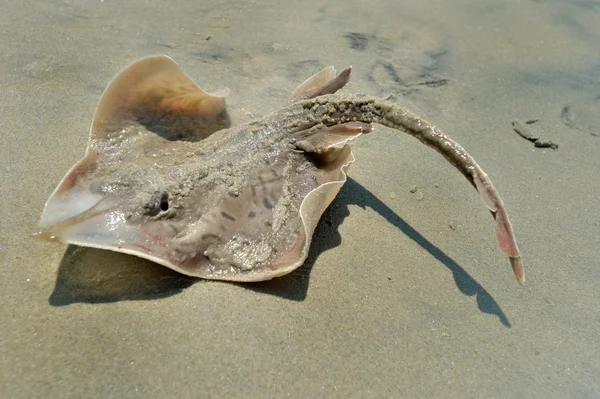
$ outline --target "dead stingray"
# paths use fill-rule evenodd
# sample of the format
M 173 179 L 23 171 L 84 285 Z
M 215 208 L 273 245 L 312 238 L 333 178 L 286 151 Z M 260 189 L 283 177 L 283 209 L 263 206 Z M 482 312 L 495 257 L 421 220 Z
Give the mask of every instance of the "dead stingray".
M 105 91 L 95 114 L 85 157 L 71 168 L 45 204 L 37 235 L 44 239 L 122 252 L 151 260 L 187 275 L 211 279 L 239 281 L 261 281 L 284 275 L 301 266 L 306 259 L 314 230 L 321 216 L 346 180 L 346 171 L 354 159 L 348 141 L 373 130 L 372 122 L 408 133 L 439 152 L 471 182 L 496 221 L 498 245 L 507 254 L 519 282 L 524 283 L 523 267 L 511 225 L 502 201 L 487 175 L 462 147 L 426 121 L 393 103 L 364 96 L 333 94 L 348 82 L 350 67 L 337 75 L 332 67 L 328 67 L 307 80 L 294 91 L 289 105 L 263 118 L 243 124 L 233 124 L 222 96 L 204 93 L 168 56 L 151 56 L 137 61 L 118 74 Z

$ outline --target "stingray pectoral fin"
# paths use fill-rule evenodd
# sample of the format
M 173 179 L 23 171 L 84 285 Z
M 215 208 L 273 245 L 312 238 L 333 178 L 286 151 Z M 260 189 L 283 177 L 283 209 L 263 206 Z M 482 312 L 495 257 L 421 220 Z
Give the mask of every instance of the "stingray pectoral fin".
M 271 271 L 269 278 L 279 277 L 289 273 L 301 266 L 307 258 L 315 229 L 323 213 L 335 198 L 343 185 L 346 181 L 348 168 L 355 160 L 349 145 L 344 145 L 333 162 L 329 164 L 327 168 L 320 168 L 314 175 L 318 185 L 303 198 L 299 211 L 301 226 L 296 243 L 274 261 L 270 266 Z
M 40 219 L 39 228 L 44 231 L 48 230 L 51 226 L 73 218 L 85 211 L 95 206 L 102 201 L 103 196 L 94 194 L 84 187 L 81 183 L 97 166 L 97 153 L 94 151 L 89 151 L 84 158 L 77 162 L 65 175 L 46 202 Z M 41 239 L 48 236 L 47 234 L 39 234 Z
M 296 101 L 313 98 L 325 94 L 332 94 L 336 92 L 347 84 L 349 80 L 351 72 L 351 66 L 336 75 L 336 71 L 333 66 L 329 66 L 307 79 L 292 92 L 290 99 L 292 101 Z
M 311 240 L 315 229 L 321 216 L 337 195 L 339 191 L 347 179 L 347 171 L 355 159 L 349 146 L 345 145 L 342 149 L 334 164 L 328 165 L 327 172 L 323 172 L 320 177 L 322 181 L 320 185 L 309 193 L 302 202 L 300 212 L 304 227 L 307 239 L 306 245 L 304 249 L 305 255 L 307 255 Z
M 302 265 L 307 257 L 314 231 L 322 214 L 333 200 L 346 180 L 346 171 L 354 159 L 350 147 L 344 143 L 372 129 L 369 124 L 355 122 L 313 129 L 298 133 L 305 141 L 306 147 L 298 147 L 287 155 L 281 154 L 271 163 L 257 171 L 257 175 L 233 196 L 229 195 L 223 196 L 209 212 L 204 212 L 201 223 L 189 227 L 172 243 L 171 248 L 179 248 L 178 253 L 194 254 L 179 262 L 180 268 L 184 273 L 205 278 L 235 281 L 262 281 L 288 274 Z
M 317 167 L 311 174 L 310 180 L 315 182 L 315 187 L 305 195 L 301 202 L 299 212 L 302 225 L 302 231 L 296 244 L 271 267 L 277 272 L 272 277 L 284 275 L 294 270 L 303 264 L 308 254 L 314 231 L 323 213 L 332 202 L 347 179 L 347 171 L 355 159 L 347 142 L 365 133 L 371 132 L 373 128 L 371 124 L 359 122 L 350 122 L 297 133 L 304 140 L 296 142 L 297 148 L 305 152 L 309 160 Z
M 69 191 L 62 191 L 51 196 L 46 205 L 36 232 L 34 236 L 42 240 L 59 242 L 114 251 L 133 255 L 148 259 L 176 270 L 182 272 L 177 266 L 172 264 L 169 258 L 165 256 L 165 242 L 172 238 L 174 231 L 169 225 L 162 223 L 155 223 L 151 225 L 147 222 L 135 223 L 128 223 L 129 215 L 122 209 L 123 199 L 116 195 L 94 194 L 80 184 Z
M 225 111 L 224 93 L 214 95 L 207 93 L 198 87 L 181 69 L 172 59 L 166 56 L 148 56 L 133 63 L 120 72 L 111 82 L 105 91 L 96 110 L 91 130 L 90 144 L 93 145 L 96 141 L 109 139 L 116 134 L 122 134 L 122 129 L 138 122 L 151 121 L 155 124 L 165 121 L 171 122 L 170 118 L 185 116 L 193 116 L 199 118 L 203 121 L 213 121 Z
M 41 239 L 111 249 L 120 243 L 128 242 L 133 243 L 138 241 L 138 234 L 135 228 L 126 224 L 126 213 L 121 209 L 123 204 L 127 202 L 118 194 L 103 193 L 98 189 L 91 189 L 98 181 L 93 176 L 97 167 L 98 154 L 91 150 L 85 157 L 74 165 L 66 174 L 46 202 L 37 229 L 34 236 Z
M 108 238 L 122 235 L 117 227 L 120 223 L 125 221 L 125 215 L 115 209 L 121 200 L 115 197 L 107 197 L 101 194 L 93 193 L 81 185 L 77 185 L 71 189 L 55 192 L 47 201 L 35 236 L 42 239 L 72 243 L 83 244 L 93 238 L 93 241 L 104 240 Z

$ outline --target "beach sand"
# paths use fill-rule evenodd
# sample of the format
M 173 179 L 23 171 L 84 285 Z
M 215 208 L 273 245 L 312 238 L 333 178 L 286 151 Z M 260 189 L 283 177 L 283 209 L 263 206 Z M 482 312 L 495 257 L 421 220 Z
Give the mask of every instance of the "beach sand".
M 591 0 L 503 1 L 460 0 L 319 2 L 235 1 L 228 2 L 48 1 L 5 1 L 0 14 L 0 154 L 2 205 L 0 212 L 0 398 L 128 397 L 600 397 L 600 183 L 600 2 Z M 469 183 L 438 154 L 408 136 L 380 127 L 352 143 L 356 161 L 341 192 L 321 219 L 307 263 L 291 275 L 260 284 L 235 284 L 192 279 L 133 256 L 38 241 L 31 238 L 46 200 L 65 173 L 84 153 L 93 112 L 105 86 L 116 73 L 135 59 L 152 54 L 168 54 L 208 92 L 229 87 L 228 104 L 261 116 L 282 106 L 298 83 L 327 65 L 353 66 L 352 80 L 344 91 L 394 98 L 446 132 L 472 154 L 495 183 L 508 209 L 523 257 L 528 282 L 520 287 L 495 241 L 494 222 Z M 560 144 L 558 149 L 537 148 L 512 130 L 514 119 L 538 121 L 527 126 L 541 138 Z

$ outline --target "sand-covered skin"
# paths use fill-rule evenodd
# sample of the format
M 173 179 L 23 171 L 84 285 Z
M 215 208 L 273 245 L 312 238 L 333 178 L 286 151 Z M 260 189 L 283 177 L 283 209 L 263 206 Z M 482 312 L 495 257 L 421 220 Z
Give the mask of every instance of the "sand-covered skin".
M 98 1 L 65 3 L 7 2 L 1 14 L 0 67 L 0 166 L 3 172 L 0 247 L 2 303 L 0 321 L 0 397 L 108 397 L 309 396 L 502 397 L 595 397 L 600 390 L 600 314 L 598 306 L 600 214 L 600 124 L 598 116 L 600 89 L 600 6 L 595 1 L 428 1 L 418 2 L 348 3 L 343 7 L 311 1 L 286 5 L 248 2 L 198 5 L 194 2 L 147 3 Z M 201 87 L 211 93 L 229 87 L 228 104 L 260 116 L 276 109 L 305 78 L 332 63 L 338 70 L 353 65 L 353 77 L 345 91 L 379 97 L 389 96 L 448 133 L 477 159 L 504 197 L 527 269 L 527 285 L 519 286 L 507 270 L 505 257 L 496 247 L 492 221 L 474 189 L 443 159 L 411 138 L 382 128 L 352 143 L 355 159 L 347 182 L 317 228 L 307 265 L 286 277 L 267 283 L 246 285 L 190 280 L 139 258 L 104 251 L 41 243 L 31 238 L 44 203 L 67 169 L 84 155 L 92 115 L 104 87 L 120 69 L 141 56 L 164 53 L 174 58 Z M 536 135 L 560 144 L 557 150 L 536 148 L 513 131 L 512 120 L 536 120 Z

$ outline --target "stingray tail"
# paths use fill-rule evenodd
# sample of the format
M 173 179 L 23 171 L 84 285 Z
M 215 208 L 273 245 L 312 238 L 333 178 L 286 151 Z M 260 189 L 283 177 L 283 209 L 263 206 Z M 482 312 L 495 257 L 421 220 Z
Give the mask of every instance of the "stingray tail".
M 498 244 L 504 253 L 508 256 L 514 272 L 519 283 L 523 284 L 525 280 L 523 265 L 514 233 L 503 202 L 498 192 L 487 175 L 481 168 L 470 154 L 461 146 L 436 127 L 411 112 L 396 105 L 385 102 L 375 102 L 374 107 L 377 115 L 373 121 L 388 127 L 406 132 L 420 141 L 439 152 L 467 178 L 479 193 L 482 200 L 489 210 L 496 222 L 496 228 Z

